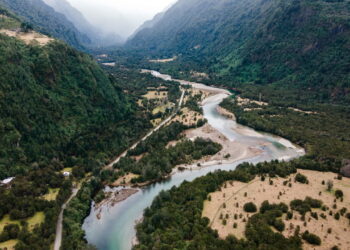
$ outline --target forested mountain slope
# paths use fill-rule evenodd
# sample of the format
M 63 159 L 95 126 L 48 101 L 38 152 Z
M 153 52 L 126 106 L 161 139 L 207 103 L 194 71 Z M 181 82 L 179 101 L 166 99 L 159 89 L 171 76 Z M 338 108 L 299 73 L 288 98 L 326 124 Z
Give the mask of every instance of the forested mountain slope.
M 325 0 L 293 0 L 289 1 L 275 0 L 249 0 L 245 1 L 231 0 L 180 0 L 152 27 L 141 30 L 127 44 L 127 48 L 145 50 L 154 57 L 179 56 L 179 60 L 161 67 L 168 69 L 188 71 L 195 70 L 208 72 L 213 79 L 226 85 L 237 87 L 250 84 L 255 87 L 268 86 L 276 90 L 288 90 L 295 99 L 310 99 L 319 101 L 350 102 L 350 82 L 349 68 L 350 62 L 350 2 L 346 0 L 337 1 Z
M 41 0 L 0 0 L 0 6 L 5 7 L 13 12 L 22 18 L 27 22 L 32 24 L 36 29 L 43 33 L 52 35 L 56 38 L 63 40 L 72 46 L 76 48 L 82 49 L 86 45 L 90 45 L 91 41 L 89 37 L 85 34 L 77 29 L 63 14 L 56 12 L 53 8 L 49 6 Z
M 137 104 L 133 104 L 113 80 L 107 76 L 99 66 L 88 55 L 81 53 L 59 41 L 52 41 L 42 47 L 34 43 L 28 45 L 18 39 L 0 34 L 0 163 L 0 179 L 13 175 L 25 172 L 33 168 L 33 164 L 55 162 L 62 166 L 96 167 L 122 150 L 130 142 L 142 133 L 142 126 L 146 123 L 135 115 Z M 6 29 L 11 30 L 20 29 L 20 22 L 13 18 L 1 16 L 0 21 L 0 30 Z M 129 126 L 132 119 L 133 127 Z

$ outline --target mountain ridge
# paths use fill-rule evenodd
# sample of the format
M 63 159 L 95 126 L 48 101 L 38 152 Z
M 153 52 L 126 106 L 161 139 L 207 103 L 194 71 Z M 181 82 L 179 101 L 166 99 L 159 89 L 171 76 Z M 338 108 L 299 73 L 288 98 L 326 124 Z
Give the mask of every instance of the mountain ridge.
M 334 102 L 350 102 L 349 74 L 347 70 L 349 64 L 350 52 L 349 48 L 350 40 L 350 1 L 296 0 L 286 2 L 278 0 L 218 1 L 181 0 L 168 10 L 157 24 L 151 28 L 141 30 L 125 45 L 128 50 L 137 50 L 142 54 L 156 57 L 179 56 L 178 61 L 160 67 L 181 71 L 202 70 L 210 74 L 213 82 L 219 82 L 230 87 L 239 87 L 253 85 L 258 87 L 272 85 L 279 88 L 301 89 L 306 91 L 310 89 L 312 98 L 320 101 L 327 100 Z M 182 77 L 190 76 L 188 73 Z

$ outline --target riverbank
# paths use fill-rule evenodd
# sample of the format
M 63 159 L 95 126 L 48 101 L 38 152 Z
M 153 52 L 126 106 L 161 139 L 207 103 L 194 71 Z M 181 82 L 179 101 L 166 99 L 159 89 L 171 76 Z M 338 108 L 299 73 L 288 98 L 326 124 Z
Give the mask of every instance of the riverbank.
M 216 154 L 212 156 L 207 156 L 198 161 L 197 161 L 192 164 L 184 164 L 174 167 L 172 174 L 175 174 L 178 170 L 191 169 L 197 169 L 203 167 L 207 167 L 212 165 L 225 164 L 231 164 L 238 161 L 250 158 L 254 158 L 263 153 L 263 151 L 259 148 L 259 144 L 255 147 L 244 144 L 237 141 L 231 141 L 224 135 L 214 128 L 210 124 L 206 124 L 199 128 L 192 129 L 184 131 L 183 134 L 185 137 L 191 140 L 195 140 L 196 138 L 200 138 L 207 139 L 222 145 L 222 150 Z
M 109 208 L 114 206 L 118 203 L 126 199 L 139 191 L 138 189 L 132 188 L 124 188 L 122 189 L 116 189 L 118 190 L 111 189 L 110 190 L 105 192 L 106 198 L 100 202 L 94 204 L 94 208 L 96 215 L 97 219 L 101 220 L 101 215 L 103 207 L 105 207 Z
M 192 181 L 197 178 L 217 170 L 233 170 L 238 165 L 244 161 L 254 163 L 269 161 L 283 157 L 294 158 L 301 155 L 292 148 L 276 147 L 277 142 L 277 138 L 256 132 L 258 136 L 251 136 L 254 131 L 239 125 L 218 112 L 217 107 L 222 100 L 231 94 L 226 90 L 190 82 L 182 81 L 182 84 L 191 84 L 192 87 L 204 91 L 210 91 L 211 95 L 202 101 L 204 118 L 209 122 L 201 128 L 188 130 L 184 132 L 185 136 L 192 140 L 197 137 L 207 138 L 222 145 L 222 150 L 214 156 L 204 158 L 199 162 L 195 162 L 189 166 L 177 166 L 168 178 L 159 181 L 146 186 L 136 193 L 112 207 L 103 207 L 101 220 L 98 220 L 95 215 L 94 208 L 91 213 L 85 220 L 83 227 L 86 233 L 86 237 L 89 243 L 94 245 L 101 249 L 114 249 L 129 250 L 132 246 L 132 242 L 136 235 L 135 224 L 142 216 L 145 209 L 151 205 L 154 199 L 161 191 L 168 190 L 175 186 L 178 186 L 185 181 Z M 241 130 L 250 131 L 250 136 L 240 133 Z M 170 76 L 159 75 L 166 80 L 172 80 Z M 157 72 L 153 72 L 152 75 L 157 75 Z

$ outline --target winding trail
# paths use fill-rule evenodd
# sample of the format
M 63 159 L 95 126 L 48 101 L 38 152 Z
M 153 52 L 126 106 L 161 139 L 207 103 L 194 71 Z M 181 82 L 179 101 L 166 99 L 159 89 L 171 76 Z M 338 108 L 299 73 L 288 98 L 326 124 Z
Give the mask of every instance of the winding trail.
M 179 101 L 177 109 L 167 118 L 163 121 L 155 128 L 153 129 L 146 135 L 141 139 L 138 141 L 125 151 L 108 165 L 105 167 L 110 168 L 112 168 L 114 164 L 118 163 L 120 160 L 122 158 L 126 156 L 128 151 L 132 149 L 135 149 L 140 142 L 144 141 L 149 137 L 155 132 L 157 131 L 166 124 L 172 119 L 174 118 L 177 113 L 181 108 L 184 98 L 185 94 L 185 90 L 183 90 Z
M 176 110 L 166 119 L 157 126 L 157 127 L 153 129 L 146 135 L 141 139 L 134 144 L 125 151 L 109 164 L 105 167 L 108 168 L 112 168 L 114 164 L 118 163 L 122 157 L 125 157 L 128 151 L 132 149 L 136 148 L 139 143 L 145 140 L 155 132 L 157 131 L 166 124 L 172 119 L 174 118 L 174 117 L 181 108 L 184 98 L 185 94 L 185 90 L 182 90 L 182 93 Z M 56 232 L 54 246 L 54 250 L 60 250 L 62 241 L 63 218 L 63 214 L 65 209 L 69 203 L 76 195 L 80 189 L 80 185 L 78 188 L 73 189 L 72 194 L 66 202 L 62 205 L 60 213 L 58 219 L 56 227 Z
M 62 205 L 60 213 L 58 219 L 56 227 L 56 235 L 54 245 L 54 250 L 59 250 L 61 246 L 62 238 L 63 220 L 63 215 L 64 211 L 68 204 L 76 195 L 80 189 L 80 185 L 78 188 L 74 188 L 72 191 L 72 193 L 68 200 Z

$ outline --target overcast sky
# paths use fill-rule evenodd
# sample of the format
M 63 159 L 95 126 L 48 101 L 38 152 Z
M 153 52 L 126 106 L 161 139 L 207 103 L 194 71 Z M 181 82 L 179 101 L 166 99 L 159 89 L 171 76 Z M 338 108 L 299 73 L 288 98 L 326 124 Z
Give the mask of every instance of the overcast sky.
M 130 35 L 145 21 L 153 18 L 154 15 L 162 11 L 168 7 L 177 0 L 68 0 L 71 4 L 73 6 L 82 12 L 89 22 L 106 32 L 110 32 L 117 33 L 125 37 Z

